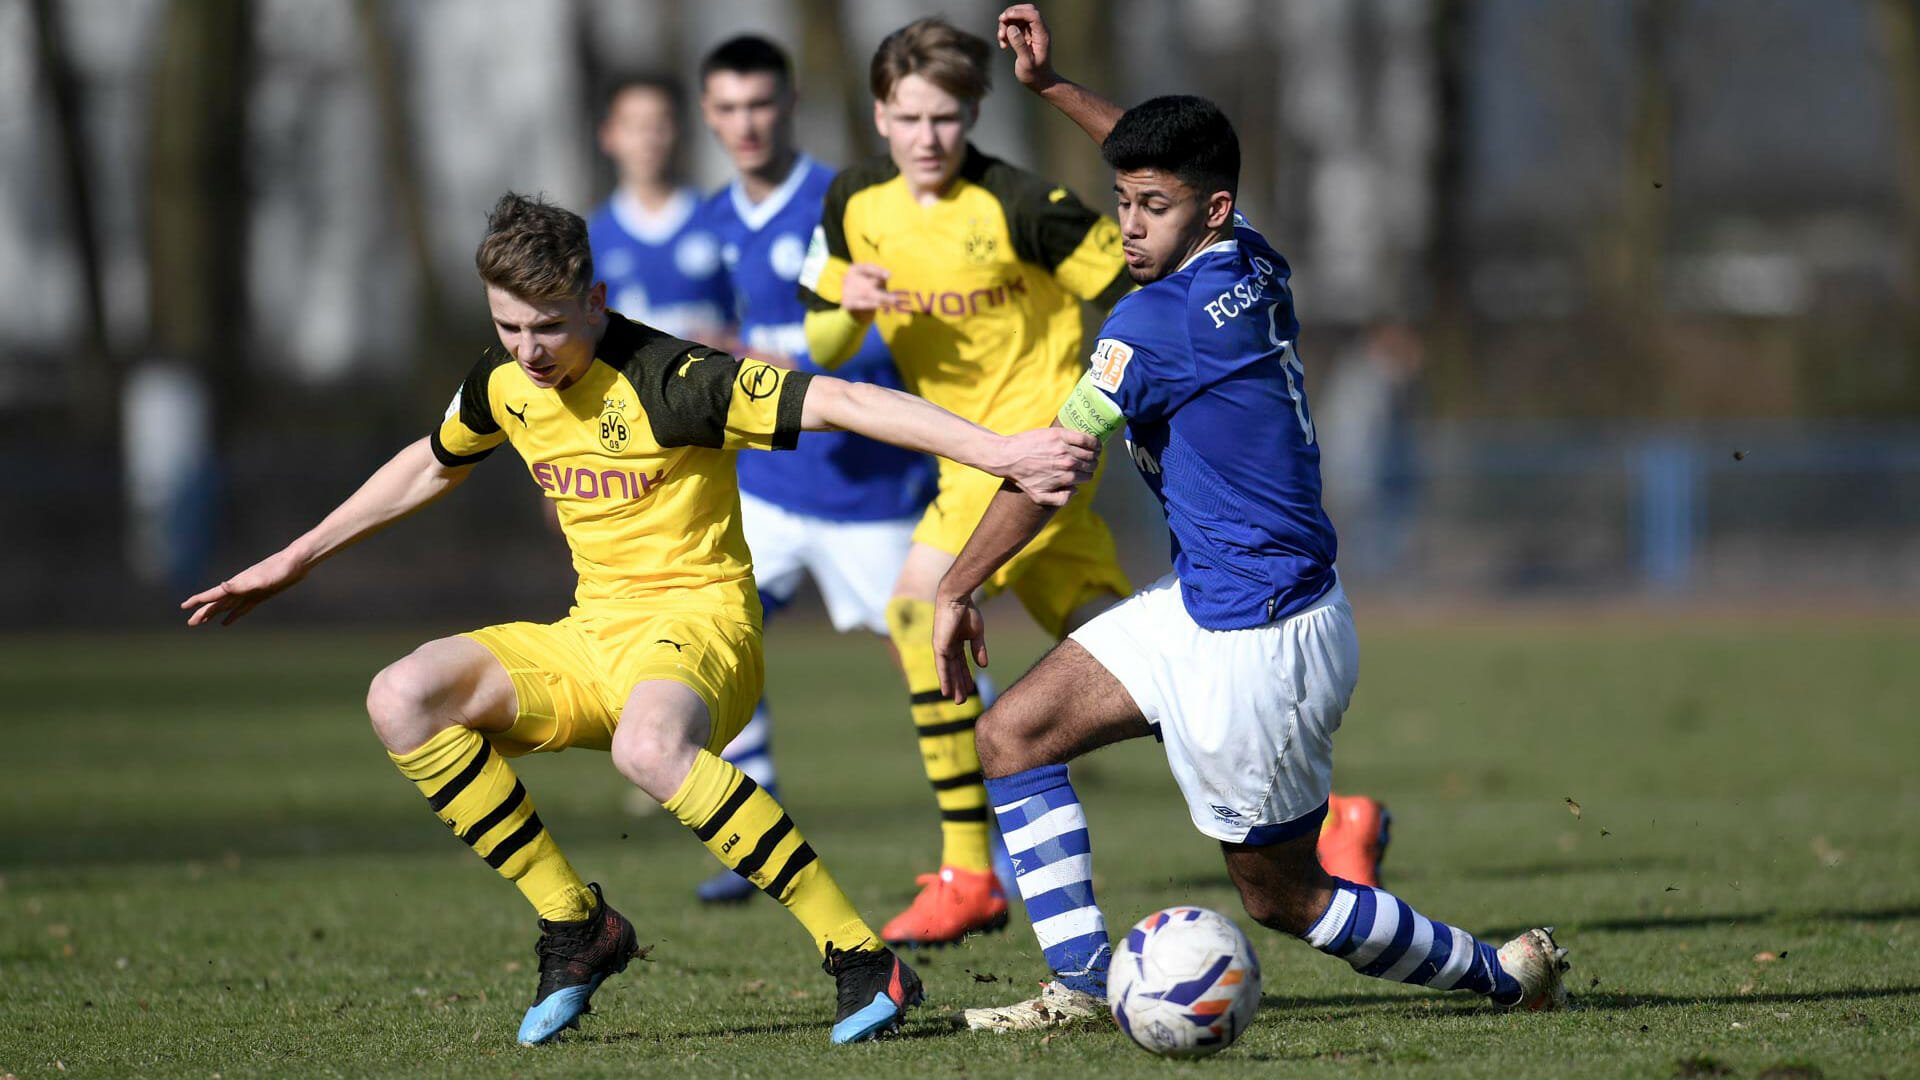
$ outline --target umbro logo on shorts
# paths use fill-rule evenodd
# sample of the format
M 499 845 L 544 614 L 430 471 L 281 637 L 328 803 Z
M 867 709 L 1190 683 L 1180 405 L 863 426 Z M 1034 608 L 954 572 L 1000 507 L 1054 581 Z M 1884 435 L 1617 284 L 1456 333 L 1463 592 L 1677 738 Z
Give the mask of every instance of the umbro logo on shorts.
M 1219 805 L 1213 805 L 1209 808 L 1218 816 L 1224 819 L 1231 820 L 1237 820 L 1242 816 L 1233 809 Z

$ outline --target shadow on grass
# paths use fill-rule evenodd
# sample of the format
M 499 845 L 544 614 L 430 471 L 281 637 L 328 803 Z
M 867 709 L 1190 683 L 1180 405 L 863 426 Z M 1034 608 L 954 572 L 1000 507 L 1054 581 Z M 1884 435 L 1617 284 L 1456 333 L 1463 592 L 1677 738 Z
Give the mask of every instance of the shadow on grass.
M 1682 930 L 1769 923 L 1814 922 L 1881 922 L 1920 918 L 1920 903 L 1873 908 L 1852 909 L 1832 908 L 1807 911 L 1773 908 L 1755 911 L 1674 915 L 1654 915 L 1569 921 L 1559 924 L 1560 931 L 1591 932 L 1630 932 L 1650 930 Z M 1530 925 L 1487 928 L 1480 936 L 1490 939 L 1504 939 L 1525 932 Z
M 1677 857 L 1643 856 L 1621 856 L 1613 858 L 1567 859 L 1516 865 L 1472 866 L 1462 868 L 1459 872 L 1460 877 L 1500 880 L 1520 880 L 1571 876 L 1628 870 L 1685 868 L 1687 861 Z
M 825 1035 L 832 1026 L 830 1019 L 768 1023 L 764 1022 L 728 1025 L 724 1023 L 705 1028 L 677 1030 L 671 1033 L 634 1031 L 601 1033 L 590 1036 L 575 1036 L 575 1041 L 614 1045 L 642 1042 L 667 1043 L 706 1040 L 721 1040 L 731 1037 L 817 1033 Z M 906 1021 L 901 1029 L 884 1037 L 885 1041 L 910 1040 L 953 1036 L 959 1032 L 945 1019 L 914 1017 Z
M 1920 985 L 1890 987 L 1716 995 L 1635 994 L 1624 992 L 1582 992 L 1574 994 L 1574 1008 L 1582 1012 L 1710 1005 L 1779 1004 L 1920 997 Z M 1485 1008 L 1480 1000 L 1464 996 L 1432 997 L 1401 993 L 1367 993 L 1329 996 L 1262 995 L 1262 1008 L 1312 1012 L 1322 1018 L 1350 1018 L 1391 1011 L 1400 1019 L 1427 1016 L 1445 1018 Z M 1436 1009 L 1435 1004 L 1450 1006 Z M 1409 1012 L 1410 1005 L 1420 1006 Z
M 71 870 L 105 865 L 119 871 L 133 865 L 221 860 L 230 855 L 251 859 L 298 857 L 433 854 L 462 849 L 428 813 L 423 802 L 394 810 L 343 814 L 331 809 L 303 817 L 283 811 L 255 821 L 225 819 L 179 822 L 144 828 L 106 823 L 19 833 L 0 838 L 0 871 Z M 616 811 L 592 816 L 568 815 L 564 820 L 564 842 L 581 845 L 611 843 L 653 844 L 656 837 L 678 832 Z

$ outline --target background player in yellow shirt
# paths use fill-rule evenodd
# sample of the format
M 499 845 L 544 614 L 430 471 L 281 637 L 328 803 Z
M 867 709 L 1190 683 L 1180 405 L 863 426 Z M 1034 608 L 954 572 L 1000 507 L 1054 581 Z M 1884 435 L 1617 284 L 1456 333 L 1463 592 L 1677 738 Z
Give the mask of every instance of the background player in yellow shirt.
M 272 556 L 183 602 L 191 625 L 238 619 L 339 551 L 452 490 L 493 448 L 511 442 L 557 511 L 579 575 L 575 607 L 557 624 L 509 623 L 429 642 L 377 674 L 367 696 L 372 725 L 398 768 L 421 789 L 436 816 L 523 893 L 541 917 L 539 990 L 518 1034 L 523 1045 L 543 1043 L 578 1021 L 595 989 L 637 952 L 634 928 L 563 857 L 506 759 L 578 745 L 610 751 L 615 768 L 694 831 L 715 856 L 787 907 L 808 930 L 839 986 L 834 1042 L 859 1041 L 891 1028 L 922 995 L 918 978 L 877 940 L 776 800 L 716 753 L 744 725 L 762 689 L 760 610 L 740 525 L 733 450 L 792 448 L 801 431 L 852 430 L 920 452 L 948 455 L 1016 483 L 1038 500 L 1059 506 L 1094 467 L 1094 441 L 1056 429 L 1002 437 L 901 392 L 789 371 L 689 343 L 606 310 L 604 285 L 595 282 L 585 221 L 569 211 L 511 193 L 497 203 L 476 259 L 499 340 L 469 373 L 436 430 L 402 450 L 315 527 Z
M 909 391 L 997 431 L 1045 426 L 1083 371 L 1081 302 L 1110 304 L 1129 289 L 1117 226 L 1065 189 L 977 151 L 966 138 L 989 86 L 988 43 L 937 18 L 928 18 L 897 31 L 880 44 L 870 71 L 877 128 L 888 144 L 888 156 L 842 172 L 831 187 L 800 281 L 810 311 L 806 327 L 813 359 L 827 368 L 848 355 L 869 324 L 879 326 Z M 908 910 L 882 928 L 883 938 L 895 944 L 941 944 L 1006 922 L 1007 901 L 990 868 L 988 808 L 972 731 L 982 707 L 976 695 L 957 705 L 942 699 L 929 636 L 934 590 L 999 488 L 999 481 L 975 469 L 942 461 L 937 496 L 920 521 L 889 607 L 889 630 L 902 662 L 925 766 L 941 810 L 944 843 L 941 865 Z M 1106 524 L 1090 509 L 1094 484 L 1085 485 L 1034 541 L 995 575 L 989 590 L 1012 589 L 1040 625 L 1058 638 L 1131 591 Z

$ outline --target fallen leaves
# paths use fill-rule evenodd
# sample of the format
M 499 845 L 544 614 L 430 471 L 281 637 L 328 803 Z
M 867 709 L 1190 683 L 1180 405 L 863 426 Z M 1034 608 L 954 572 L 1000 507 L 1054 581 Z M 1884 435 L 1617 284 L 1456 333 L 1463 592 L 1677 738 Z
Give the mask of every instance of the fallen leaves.
M 1570 796 L 1565 798 L 1565 804 L 1572 816 L 1578 819 L 1583 818 L 1583 810 L 1580 804 Z

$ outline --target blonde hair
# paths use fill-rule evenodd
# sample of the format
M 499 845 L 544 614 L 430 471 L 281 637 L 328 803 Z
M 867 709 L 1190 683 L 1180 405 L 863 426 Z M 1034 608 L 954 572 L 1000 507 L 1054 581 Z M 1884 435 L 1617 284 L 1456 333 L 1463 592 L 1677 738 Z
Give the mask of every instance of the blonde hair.
M 985 39 L 955 27 L 940 15 L 917 20 L 891 34 L 879 45 L 870 67 L 870 86 L 876 101 L 887 102 L 899 81 L 909 75 L 918 75 L 963 102 L 978 103 L 991 89 L 989 62 L 991 51 Z

